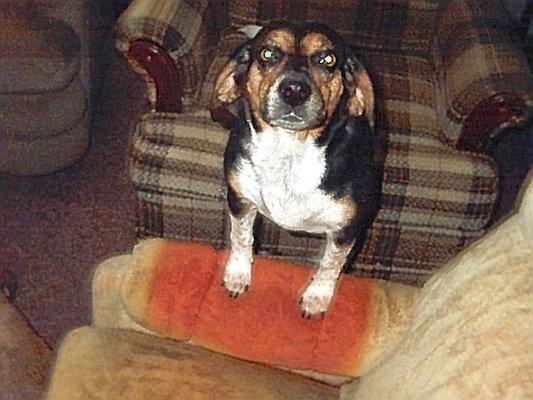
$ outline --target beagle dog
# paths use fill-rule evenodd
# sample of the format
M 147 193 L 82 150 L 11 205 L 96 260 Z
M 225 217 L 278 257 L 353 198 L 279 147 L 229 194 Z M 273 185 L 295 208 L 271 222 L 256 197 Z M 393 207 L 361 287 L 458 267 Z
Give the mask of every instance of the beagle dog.
M 360 243 L 377 210 L 381 185 L 380 168 L 374 157 L 373 117 L 374 99 L 372 84 L 366 71 L 350 49 L 333 30 L 322 24 L 296 24 L 279 22 L 265 27 L 253 38 L 238 48 L 217 77 L 214 95 L 224 107 L 232 110 L 231 132 L 224 157 L 224 167 L 228 190 L 227 196 L 231 226 L 229 255 L 221 281 L 234 299 L 250 287 L 253 252 L 253 227 L 257 211 L 284 229 L 326 235 L 326 247 L 318 268 L 300 300 L 302 316 L 308 318 L 317 314 L 324 315 L 333 297 L 337 280 L 355 244 Z

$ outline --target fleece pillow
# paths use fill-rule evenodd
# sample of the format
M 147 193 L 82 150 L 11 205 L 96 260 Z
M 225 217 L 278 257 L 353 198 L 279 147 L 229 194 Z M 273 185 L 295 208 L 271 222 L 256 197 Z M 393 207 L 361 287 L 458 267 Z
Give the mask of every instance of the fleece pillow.
M 324 319 L 318 317 L 308 320 L 300 317 L 299 298 L 314 272 L 308 267 L 259 257 L 255 259 L 250 290 L 236 299 L 231 299 L 221 283 L 221 275 L 226 253 L 205 245 L 151 238 L 137 246 L 132 256 L 119 258 L 111 264 L 119 263 L 124 271 L 120 289 L 120 299 L 124 311 L 134 322 L 131 327 L 179 340 L 189 341 L 212 350 L 249 360 L 298 371 L 331 382 L 337 383 L 362 374 L 382 359 L 402 339 L 418 296 L 419 289 L 370 279 L 361 279 L 346 275 L 340 278 L 334 300 Z
M 434 399 L 458 400 L 467 399 L 524 400 L 533 398 L 533 234 L 533 174 L 530 174 L 529 185 L 519 212 L 446 264 L 422 289 L 420 300 L 407 335 L 392 355 L 359 381 L 343 387 L 341 394 L 342 400 L 401 400 Z

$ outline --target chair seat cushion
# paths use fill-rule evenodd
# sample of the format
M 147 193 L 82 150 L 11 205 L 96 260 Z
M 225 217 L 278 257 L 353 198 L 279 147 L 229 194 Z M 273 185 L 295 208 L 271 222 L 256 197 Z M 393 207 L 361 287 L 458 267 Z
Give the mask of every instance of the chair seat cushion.
M 296 375 L 218 354 L 190 345 L 132 331 L 83 327 L 73 331 L 64 339 L 60 348 L 45 398 L 49 400 L 64 400 L 103 399 L 111 400 L 128 399 L 202 399 L 207 400 L 230 399 L 241 400 L 256 399 L 309 399 L 324 400 L 337 398 L 338 389 Z
M 80 68 L 80 44 L 79 39 L 72 27 L 61 20 L 40 15 L 33 8 L 14 5 L 0 9 L 0 55 L 0 93 L 33 93 L 51 91 L 58 91 L 66 87 L 78 73 Z

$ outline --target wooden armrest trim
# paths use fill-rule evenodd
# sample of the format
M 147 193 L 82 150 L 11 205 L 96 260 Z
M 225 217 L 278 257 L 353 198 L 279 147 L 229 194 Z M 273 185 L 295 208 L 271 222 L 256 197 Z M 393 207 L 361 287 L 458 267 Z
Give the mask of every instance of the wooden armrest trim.
M 182 110 L 180 81 L 178 71 L 174 62 L 168 53 L 157 44 L 145 39 L 140 39 L 132 42 L 127 54 L 128 58 L 132 59 L 142 66 L 146 71 L 155 84 L 156 94 L 155 111 L 168 112 L 181 112 Z
M 485 152 L 498 130 L 512 124 L 519 124 L 527 118 L 527 106 L 525 100 L 517 96 L 509 94 L 495 94 L 477 105 L 467 118 L 463 126 L 459 139 L 457 147 L 461 150 L 480 152 Z

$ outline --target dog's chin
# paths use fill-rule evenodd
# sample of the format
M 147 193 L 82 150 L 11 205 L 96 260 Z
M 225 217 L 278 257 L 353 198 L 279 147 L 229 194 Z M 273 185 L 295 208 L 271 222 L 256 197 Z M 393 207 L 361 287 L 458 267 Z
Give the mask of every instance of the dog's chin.
M 304 118 L 296 114 L 291 112 L 291 113 L 284 115 L 280 117 L 272 118 L 265 118 L 265 122 L 267 122 L 271 127 L 275 127 L 297 132 L 300 131 L 304 131 L 316 128 L 319 124 L 318 118 Z
M 295 115 L 289 115 L 284 117 L 275 119 L 269 121 L 269 125 L 273 127 L 277 127 L 293 131 L 301 131 L 306 130 L 311 128 L 310 124 L 306 121 L 299 117 Z

